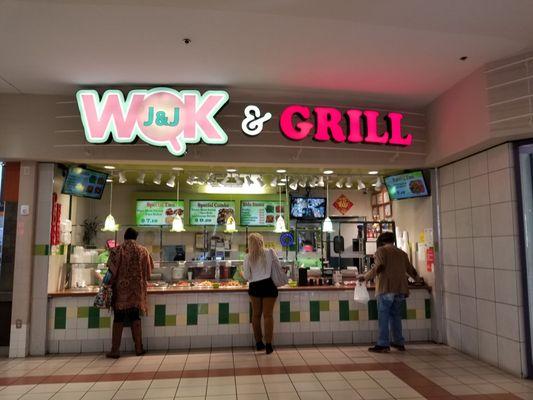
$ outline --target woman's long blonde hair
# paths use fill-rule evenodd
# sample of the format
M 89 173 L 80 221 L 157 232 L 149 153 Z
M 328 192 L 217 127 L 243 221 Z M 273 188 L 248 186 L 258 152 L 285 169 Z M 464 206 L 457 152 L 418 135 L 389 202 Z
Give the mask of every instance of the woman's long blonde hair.
M 251 233 L 248 237 L 248 251 L 249 261 L 254 264 L 258 263 L 266 258 L 265 257 L 264 240 L 262 235 L 258 233 Z

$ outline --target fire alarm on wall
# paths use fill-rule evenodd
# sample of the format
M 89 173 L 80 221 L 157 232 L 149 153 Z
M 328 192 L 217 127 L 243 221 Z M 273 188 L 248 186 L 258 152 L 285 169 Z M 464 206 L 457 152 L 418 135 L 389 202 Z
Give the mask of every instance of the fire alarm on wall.
M 20 208 L 20 214 L 23 216 L 28 216 L 30 213 L 30 206 L 28 205 L 21 205 Z

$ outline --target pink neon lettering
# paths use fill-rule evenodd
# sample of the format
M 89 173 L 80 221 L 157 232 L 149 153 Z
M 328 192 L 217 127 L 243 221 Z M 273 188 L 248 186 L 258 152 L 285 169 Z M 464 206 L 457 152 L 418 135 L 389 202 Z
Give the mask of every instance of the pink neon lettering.
M 330 141 L 330 131 L 331 133 L 331 138 L 336 142 L 344 142 L 346 139 L 345 135 L 339 124 L 342 118 L 342 115 L 340 111 L 334 108 L 324 107 L 316 107 L 314 110 L 316 117 L 316 123 L 317 127 L 314 139 L 318 141 Z
M 397 113 L 392 112 L 387 115 L 388 124 L 391 137 L 389 143 L 390 144 L 404 146 L 411 146 L 413 138 L 411 134 L 408 134 L 404 137 L 401 132 L 401 127 L 400 125 L 403 118 L 403 114 Z
M 369 143 L 384 144 L 388 142 L 389 136 L 388 132 L 386 132 L 382 135 L 378 135 L 377 128 L 377 119 L 380 114 L 376 111 L 364 111 L 363 115 L 364 114 L 366 122 L 366 136 L 364 140 L 365 142 Z
M 85 116 L 87 122 L 86 131 L 89 138 L 97 140 L 106 140 L 110 132 L 110 124 L 113 119 L 116 128 L 113 133 L 115 137 L 121 140 L 133 140 L 133 133 L 136 121 L 136 112 L 142 105 L 144 96 L 137 94 L 132 95 L 130 106 L 126 113 L 125 118 L 122 112 L 123 99 L 117 93 L 113 93 L 106 97 L 102 106 L 102 111 L 99 117 L 95 106 L 97 101 L 95 94 L 86 93 L 81 95 Z
M 347 141 L 351 143 L 358 143 L 363 142 L 363 136 L 361 132 L 361 121 L 362 111 L 354 109 L 346 111 L 348 122 L 348 129 L 349 135 L 348 133 Z
M 309 133 L 313 127 L 313 123 L 304 121 L 299 122 L 293 125 L 293 116 L 297 114 L 305 120 L 310 118 L 311 114 L 310 109 L 304 106 L 293 105 L 286 108 L 282 113 L 280 117 L 280 127 L 283 134 L 290 139 L 296 141 L 303 140 Z
M 196 126 L 198 125 L 204 133 L 205 136 L 212 141 L 220 141 L 224 140 L 224 136 L 221 135 L 209 120 L 208 117 L 213 115 L 220 106 L 220 104 L 224 99 L 223 95 L 209 94 L 205 99 L 199 108 L 197 108 L 197 95 L 184 95 L 184 101 L 185 105 L 183 109 L 184 120 L 187 122 L 184 125 L 184 138 L 188 140 L 194 139 L 198 139 L 196 133 Z

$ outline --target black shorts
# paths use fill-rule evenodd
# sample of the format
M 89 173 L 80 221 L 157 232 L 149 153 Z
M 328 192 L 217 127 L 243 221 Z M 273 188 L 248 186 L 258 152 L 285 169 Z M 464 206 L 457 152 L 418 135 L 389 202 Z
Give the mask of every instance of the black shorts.
M 131 309 L 121 310 L 114 310 L 114 322 L 120 323 L 124 323 L 126 326 L 130 326 L 131 322 L 138 320 L 140 320 L 140 310 L 137 308 L 129 308 Z
M 278 289 L 274 284 L 271 278 L 268 278 L 263 280 L 252 282 L 250 282 L 248 292 L 249 295 L 255 297 L 278 297 Z

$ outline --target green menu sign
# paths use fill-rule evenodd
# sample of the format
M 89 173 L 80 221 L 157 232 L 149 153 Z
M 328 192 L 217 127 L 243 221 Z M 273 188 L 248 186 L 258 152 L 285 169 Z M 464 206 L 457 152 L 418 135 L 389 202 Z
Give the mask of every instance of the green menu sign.
M 245 226 L 274 226 L 277 218 L 279 214 L 284 212 L 284 207 L 275 201 L 266 201 L 244 200 L 241 201 L 240 216 L 240 225 Z
M 136 224 L 148 226 L 153 225 L 171 225 L 175 215 L 179 215 L 183 217 L 184 209 L 184 202 L 182 201 L 177 202 L 176 200 L 137 200 L 136 207 Z
M 205 225 L 224 225 L 229 216 L 231 215 L 235 217 L 235 201 L 204 201 L 190 200 L 189 217 L 190 225 L 202 226 Z

